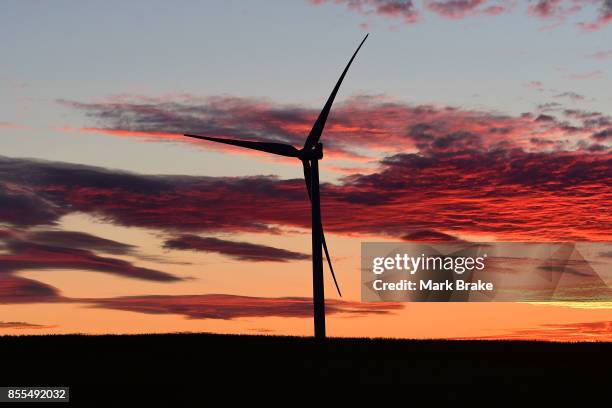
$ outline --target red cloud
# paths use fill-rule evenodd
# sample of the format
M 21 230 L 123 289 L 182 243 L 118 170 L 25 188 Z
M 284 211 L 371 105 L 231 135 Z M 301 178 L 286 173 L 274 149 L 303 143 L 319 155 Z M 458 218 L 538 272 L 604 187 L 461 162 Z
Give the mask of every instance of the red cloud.
M 417 231 L 428 230 L 453 234 L 486 234 L 508 239 L 564 240 L 569 239 L 595 240 L 610 237 L 605 208 L 610 204 L 606 191 L 609 186 L 610 150 L 606 136 L 612 119 L 602 113 L 554 108 L 556 115 L 527 113 L 519 116 L 428 105 L 415 106 L 378 97 L 357 96 L 335 108 L 324 141 L 331 154 L 352 154 L 356 148 L 385 158 L 369 173 L 345 177 L 341 183 L 322 185 L 325 223 L 329 232 L 403 237 Z M 0 180 L 14 192 L 38 201 L 30 225 L 56 222 L 64 214 L 75 211 L 91 214 L 121 225 L 147 227 L 173 232 L 278 232 L 278 227 L 309 227 L 308 204 L 302 180 L 281 180 L 271 177 L 214 178 L 208 177 L 147 176 L 90 167 L 9 159 L 1 159 Z M 227 97 L 202 99 L 187 95 L 178 100 L 124 97 L 120 100 L 94 104 L 65 102 L 99 121 L 102 128 L 114 132 L 157 132 L 157 137 L 191 131 L 221 136 L 278 141 L 301 145 L 318 111 L 243 98 Z M 4 221 L 15 225 L 26 224 L 20 214 L 0 214 Z M 229 242 L 223 249 L 230 256 Z
M 532 14 L 543 17 L 549 17 L 557 12 L 560 0 L 538 0 L 536 3 L 529 6 L 529 9 Z
M 397 154 L 382 161 L 380 169 L 371 174 L 348 176 L 340 184 L 322 184 L 322 199 L 324 222 L 329 232 L 402 237 L 413 231 L 428 229 L 452 234 L 488 234 L 504 239 L 548 240 L 610 240 L 611 222 L 609 217 L 612 153 L 583 151 L 526 152 L 518 148 L 477 150 L 478 144 L 472 134 L 459 134 L 437 140 L 419 132 L 424 153 Z M 309 206 L 302 180 L 281 180 L 271 177 L 214 178 L 210 177 L 149 176 L 117 172 L 91 167 L 10 159 L 3 159 L 0 178 L 22 183 L 22 188 L 37 191 L 54 205 L 97 216 L 120 225 L 153 228 L 165 231 L 223 232 L 272 231 L 278 226 L 309 228 Z M 87 263 L 96 265 L 100 262 L 91 262 L 89 254 L 82 254 Z
M 600 29 L 612 21 L 612 0 L 601 0 L 600 3 L 599 14 L 598 18 L 595 22 L 587 23 L 581 23 L 579 26 L 587 31 L 595 31 Z
M 464 18 L 467 15 L 475 13 L 478 7 L 482 5 L 487 1 L 483 0 L 426 0 L 425 5 L 429 10 L 447 18 L 458 19 Z
M 326 0 L 308 0 L 315 5 L 319 5 L 327 3 L 343 4 L 350 10 L 366 16 L 371 15 L 375 15 L 400 19 L 409 24 L 416 23 L 419 19 L 419 15 L 414 6 L 412 0 Z
M 590 22 L 582 22 L 577 25 L 584 30 L 589 31 L 598 30 L 612 21 L 612 0 L 537 0 L 531 2 L 526 9 L 527 15 L 541 19 L 556 20 L 560 23 L 564 22 L 568 16 L 576 14 L 586 8 L 592 9 L 596 8 L 597 20 Z M 461 19 L 474 16 L 494 16 L 510 12 L 517 5 L 517 1 L 503 0 L 424 0 L 424 9 L 443 17 L 453 19 Z M 327 3 L 345 4 L 348 9 L 366 16 L 371 14 L 403 19 L 405 23 L 410 24 L 418 22 L 422 13 L 411 0 L 309 0 L 310 4 L 319 5 Z
M 575 92 L 567 91 L 569 92 L 565 92 L 552 96 L 555 98 L 568 98 L 574 101 L 580 101 L 585 100 L 585 96 L 577 93 Z
M 367 150 L 373 156 L 401 151 L 422 149 L 426 139 L 438 139 L 451 138 L 458 134 L 473 134 L 483 149 L 502 145 L 529 148 L 531 138 L 538 138 L 562 140 L 566 149 L 577 148 L 579 140 L 588 140 L 593 128 L 573 127 L 570 132 L 565 123 L 553 120 L 546 122 L 533 120 L 532 115 L 510 116 L 492 112 L 466 110 L 454 107 L 425 105 L 413 105 L 371 96 L 356 96 L 335 107 L 325 131 L 324 141 L 327 155 L 363 162 Z M 175 101 L 161 101 L 147 98 L 103 103 L 64 102 L 98 120 L 100 124 L 98 131 L 117 136 L 137 136 L 152 139 L 171 139 L 215 149 L 229 149 L 226 145 L 212 144 L 178 136 L 186 131 L 212 136 L 281 142 L 301 146 L 317 115 L 317 110 L 270 103 L 252 99 L 225 96 L 203 99 L 188 97 Z M 253 154 L 243 149 L 229 147 L 232 151 Z
M 529 13 L 537 17 L 548 19 L 551 18 L 557 18 L 562 19 L 568 14 L 578 11 L 575 5 L 568 5 L 565 0 L 539 0 L 529 6 Z

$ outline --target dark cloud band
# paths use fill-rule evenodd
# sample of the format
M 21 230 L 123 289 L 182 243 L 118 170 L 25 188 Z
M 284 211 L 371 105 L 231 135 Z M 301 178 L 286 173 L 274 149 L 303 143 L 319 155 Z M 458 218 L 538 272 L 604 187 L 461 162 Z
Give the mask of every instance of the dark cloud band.
M 285 262 L 299 260 L 306 260 L 310 259 L 310 255 L 286 250 L 269 246 L 244 242 L 239 242 L 210 237 L 200 237 L 195 235 L 185 234 L 165 241 L 163 246 L 169 249 L 188 250 L 217 253 L 223 255 L 225 255 L 237 260 L 259 262 Z

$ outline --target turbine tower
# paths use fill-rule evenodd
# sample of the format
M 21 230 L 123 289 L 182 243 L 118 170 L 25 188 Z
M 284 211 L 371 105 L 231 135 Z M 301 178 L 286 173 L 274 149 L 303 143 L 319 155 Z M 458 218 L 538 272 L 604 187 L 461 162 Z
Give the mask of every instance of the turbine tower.
M 311 204 L 313 292 L 314 316 L 314 328 L 315 338 L 326 338 L 323 268 L 322 249 L 324 251 L 338 294 L 342 296 L 333 269 L 323 230 L 321 218 L 319 172 L 318 162 L 323 158 L 323 145 L 319 141 L 323 132 L 327 119 L 337 93 L 348 70 L 359 50 L 369 35 L 368 33 L 363 39 L 350 59 L 332 91 L 310 132 L 303 147 L 299 150 L 290 144 L 238 140 L 191 134 L 185 134 L 184 136 L 216 142 L 298 159 L 302 162 L 306 187 Z

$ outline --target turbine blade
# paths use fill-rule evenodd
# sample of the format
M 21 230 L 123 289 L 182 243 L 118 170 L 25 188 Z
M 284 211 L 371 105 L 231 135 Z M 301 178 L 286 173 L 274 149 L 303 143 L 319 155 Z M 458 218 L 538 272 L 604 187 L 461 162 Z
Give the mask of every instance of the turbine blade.
M 304 146 L 304 149 L 311 149 L 319 141 L 325 126 L 326 121 L 333 104 L 335 97 L 348 70 L 359 50 L 367 38 L 369 34 L 366 35 L 352 56 L 332 91 L 322 110 L 309 134 Z
M 341 291 L 334 272 L 331 260 L 327 246 L 324 233 L 323 227 L 321 224 L 322 244 L 330 271 L 336 287 L 338 293 L 341 298 L 342 296 Z M 304 175 L 306 187 L 308 194 L 309 200 L 311 200 L 311 175 L 310 173 L 311 169 L 309 161 L 302 161 L 303 165 Z
M 306 188 L 308 195 L 310 201 L 311 199 L 311 169 L 310 164 L 308 161 L 304 160 L 303 162 L 302 160 L 303 166 L 304 176 L 306 187 Z
M 323 227 L 321 225 L 322 243 L 323 247 L 331 273 L 333 279 L 338 293 L 341 298 L 342 296 L 333 268 L 331 260 L 326 243 L 325 236 L 323 231 Z
M 184 136 L 225 144 L 232 145 L 249 149 L 265 152 L 288 157 L 297 157 L 299 152 L 296 148 L 288 144 L 250 141 L 238 140 L 205 136 L 190 134 L 185 134 Z

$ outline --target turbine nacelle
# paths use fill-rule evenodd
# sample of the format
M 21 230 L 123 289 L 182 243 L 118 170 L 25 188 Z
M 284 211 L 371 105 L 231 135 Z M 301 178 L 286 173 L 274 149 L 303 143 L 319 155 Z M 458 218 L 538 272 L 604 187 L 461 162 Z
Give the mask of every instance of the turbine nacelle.
M 299 150 L 297 156 L 300 160 L 304 161 L 321 160 L 323 157 L 323 144 L 319 142 L 314 147 L 310 148 L 305 147 Z

